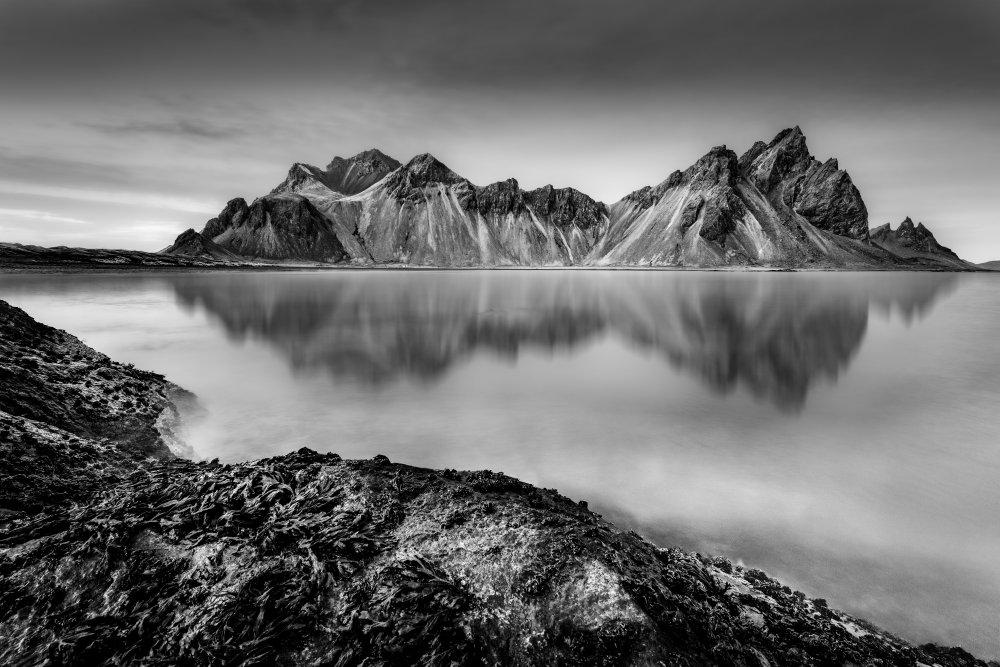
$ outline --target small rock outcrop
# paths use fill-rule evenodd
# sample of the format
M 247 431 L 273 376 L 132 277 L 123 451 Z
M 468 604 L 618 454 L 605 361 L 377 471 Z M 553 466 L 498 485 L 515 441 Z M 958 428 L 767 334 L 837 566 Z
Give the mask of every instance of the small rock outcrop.
M 946 255 L 957 259 L 957 255 L 950 249 L 940 245 L 936 240 L 933 234 L 926 228 L 922 222 L 915 225 L 910 217 L 906 217 L 894 231 L 888 223 L 872 230 L 871 235 L 874 241 L 886 244 L 891 244 L 899 248 L 903 248 L 922 253 L 934 253 Z
M 967 269 L 973 266 L 959 257 L 952 250 L 938 243 L 932 232 L 922 222 L 915 225 L 911 218 L 907 216 L 894 231 L 888 223 L 871 230 L 871 238 L 873 242 L 895 254 L 912 262 L 946 269 Z
M 335 263 L 348 259 L 348 253 L 325 217 L 306 197 L 296 194 L 267 195 L 256 200 L 249 207 L 242 198 L 230 201 L 219 217 L 209 221 L 201 235 L 210 239 L 214 246 L 239 256 L 248 258 L 276 260 L 291 259 Z
M 230 262 L 238 262 L 242 261 L 239 256 L 223 248 L 193 229 L 188 229 L 177 237 L 173 244 L 160 252 L 166 255 L 178 255 Z

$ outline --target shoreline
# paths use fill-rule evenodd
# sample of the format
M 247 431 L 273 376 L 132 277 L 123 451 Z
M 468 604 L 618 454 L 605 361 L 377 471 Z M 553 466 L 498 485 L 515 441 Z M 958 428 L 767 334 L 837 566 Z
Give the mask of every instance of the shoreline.
M 435 266 L 390 264 L 376 265 L 278 264 L 171 266 L 107 264 L 24 263 L 7 263 L 0 261 L 0 273 L 72 273 L 76 272 L 111 273 L 132 273 L 141 272 L 158 273 L 221 272 L 255 272 L 308 271 L 325 272 L 406 271 L 429 272 L 462 271 L 511 271 L 658 272 L 755 273 L 994 273 L 998 271 L 986 268 L 968 269 L 934 267 L 920 268 L 890 268 L 868 267 L 855 268 L 769 267 L 738 266 L 730 267 L 632 266 Z
M 894 665 L 987 666 L 962 650 L 914 645 L 784 586 L 761 571 L 716 558 L 658 546 L 591 513 L 585 504 L 491 471 L 435 470 L 391 463 L 384 457 L 350 461 L 305 449 L 273 458 L 226 465 L 186 459 L 161 451 L 170 444 L 161 430 L 161 448 L 149 450 L 145 421 L 108 430 L 117 440 L 91 435 L 93 419 L 111 415 L 143 386 L 157 394 L 175 390 L 164 378 L 114 362 L 67 333 L 36 322 L 13 308 L 0 343 L 28 331 L 2 359 L 5 374 L 23 368 L 22 380 L 72 371 L 62 390 L 30 418 L 0 410 L 5 437 L 24 474 L 39 471 L 23 456 L 32 450 L 64 475 L 51 486 L 57 501 L 43 497 L 38 509 L 0 515 L 0 583 L 14 595 L 0 599 L 0 658 L 23 657 L 7 651 L 42 647 L 69 633 L 58 649 L 63 660 L 95 658 L 94 647 L 114 652 L 118 636 L 149 651 L 145 657 L 177 658 L 184 649 L 178 625 L 202 638 L 196 663 L 231 657 L 225 637 L 234 632 L 257 645 L 270 658 L 303 665 L 322 652 L 352 650 L 355 656 L 405 654 L 415 660 L 444 650 L 457 659 L 484 656 L 509 664 L 532 664 L 539 655 L 551 660 L 580 660 L 598 650 L 618 664 L 689 661 L 698 664 L 782 664 L 809 659 L 863 664 L 875 659 Z M 110 399 L 111 412 L 98 415 L 65 399 L 69 387 L 98 406 Z M 417 634 L 370 634 L 368 622 L 419 627 Z M 32 601 L 52 599 L 60 591 L 63 600 L 46 612 Z M 223 617 L 234 620 L 216 635 L 210 628 Z M 169 406 L 147 411 L 157 423 Z M 13 384 L 0 397 L 8 408 Z M 91 388 L 98 377 L 110 383 Z M 271 602 L 252 603 L 261 594 Z

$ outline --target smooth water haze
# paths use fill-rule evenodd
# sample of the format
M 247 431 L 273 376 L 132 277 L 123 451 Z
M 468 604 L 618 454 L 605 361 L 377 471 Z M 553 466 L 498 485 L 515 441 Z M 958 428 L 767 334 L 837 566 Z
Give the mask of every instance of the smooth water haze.
M 792 586 L 915 641 L 959 644 L 981 657 L 1000 657 L 1000 275 L 925 273 L 739 273 L 636 271 L 337 271 L 16 273 L 0 275 L 0 296 L 43 322 L 68 330 L 112 358 L 158 372 L 198 395 L 204 414 L 190 415 L 185 436 L 196 457 L 236 461 L 280 454 L 305 446 L 357 459 L 385 453 L 393 461 L 428 467 L 497 470 L 589 502 L 591 508 L 657 542 L 728 557 L 763 570 Z

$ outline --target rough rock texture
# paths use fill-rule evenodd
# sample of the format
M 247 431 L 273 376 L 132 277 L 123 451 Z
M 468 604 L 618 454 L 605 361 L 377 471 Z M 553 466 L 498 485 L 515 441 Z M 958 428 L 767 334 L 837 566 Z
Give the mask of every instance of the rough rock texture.
M 740 158 L 723 146 L 715 148 L 683 172 L 674 172 L 664 182 L 635 191 L 611 207 L 611 224 L 607 234 L 587 259 L 597 265 L 672 266 L 762 265 L 788 267 L 853 268 L 900 268 L 907 262 L 868 242 L 867 211 L 857 189 L 833 159 L 822 164 L 811 157 L 800 129 L 794 128 L 779 133 L 770 143 L 758 142 Z
M 778 198 L 780 202 L 808 220 L 814 227 L 840 235 L 863 240 L 868 239 L 868 223 L 867 210 L 859 192 L 846 172 L 840 170 L 836 158 L 821 164 L 810 155 L 802 130 L 797 127 L 781 131 L 768 145 L 756 144 L 740 160 L 741 171 L 759 190 L 770 198 Z
M 932 266 L 936 265 L 945 268 L 969 268 L 971 265 L 958 257 L 952 250 L 939 244 L 932 233 L 921 223 L 916 224 L 908 217 L 893 231 L 888 223 L 872 230 L 871 235 L 872 241 L 895 254 L 911 261 L 925 263 Z
M 173 429 L 179 418 L 177 403 L 191 400 L 191 395 L 166 381 L 162 376 L 117 363 L 63 331 L 36 322 L 23 311 L 0 300 L 0 490 L 0 512 L 37 509 L 45 498 L 81 499 L 82 489 L 95 489 L 106 475 L 133 468 L 135 458 L 173 458 L 170 447 L 182 451 Z
M 249 206 L 241 199 L 231 201 L 217 219 L 210 220 L 202 234 L 227 251 L 245 257 L 277 260 L 294 259 L 335 263 L 348 258 L 348 253 L 325 217 L 306 197 L 296 194 L 276 194 L 259 198 Z
M 243 199 L 233 200 L 201 233 L 233 253 L 276 259 L 347 261 L 358 264 L 401 264 L 469 267 L 576 265 L 619 266 L 771 266 L 789 268 L 904 269 L 945 268 L 906 251 L 900 256 L 888 244 L 870 243 L 867 210 L 860 193 L 835 158 L 820 163 L 810 153 L 799 127 L 783 130 L 770 142 L 757 142 L 740 158 L 724 146 L 716 147 L 683 172 L 675 171 L 663 183 L 638 189 L 609 208 L 574 189 L 548 186 L 525 192 L 513 178 L 484 186 L 474 185 L 429 154 L 420 154 L 404 165 L 374 149 L 347 159 L 335 158 L 325 170 L 296 162 L 283 183 L 253 204 L 301 196 L 320 213 L 313 227 L 338 241 L 344 253 L 307 249 L 280 217 L 294 214 L 290 208 L 272 211 L 272 230 L 245 229 L 236 242 L 232 234 L 253 214 Z M 969 270 L 972 265 L 951 263 L 947 268 Z
M 188 229 L 177 237 L 174 243 L 160 252 L 165 255 L 177 255 L 232 262 L 238 262 L 242 259 L 237 255 L 223 248 L 201 234 L 192 229 Z
M 0 411 L 0 499 L 18 495 L 30 501 L 0 520 L 0 665 L 477 665 L 592 664 L 615 665 L 870 665 L 987 667 L 962 649 L 913 645 L 794 591 L 760 572 L 722 560 L 654 546 L 634 533 L 624 533 L 556 491 L 538 489 L 500 473 L 436 471 L 389 463 L 385 456 L 354 462 L 304 449 L 286 456 L 234 465 L 140 456 L 123 430 L 117 443 L 70 434 L 77 424 L 54 405 L 33 413 L 49 423 Z M 137 377 L 65 334 L 35 322 L 22 312 L 3 303 L 4 367 L 31 368 L 59 384 L 63 376 L 94 367 L 102 388 L 119 388 Z M 4 406 L 19 409 L 24 399 L 6 395 L 26 380 L 17 372 L 3 384 Z M 8 490 L 28 471 L 44 483 Z M 158 376 L 141 374 L 151 393 L 164 386 Z M 122 416 L 117 397 L 106 406 L 111 421 Z M 73 396 L 87 393 L 73 384 L 66 403 L 78 412 Z
M 655 187 L 648 187 L 632 193 L 611 207 L 611 221 L 608 233 L 600 240 L 590 258 L 598 264 L 623 265 L 714 265 L 747 262 L 760 244 L 766 242 L 759 225 L 744 224 L 747 208 L 738 195 L 739 170 L 736 155 L 724 146 L 716 147 L 683 172 L 674 172 L 667 180 Z
M 353 462 L 303 449 L 286 456 L 236 466 L 177 461 L 146 466 L 90 504 L 55 510 L 0 533 L 0 661 L 35 665 L 47 658 L 54 664 L 400 665 L 589 664 L 622 665 L 899 665 L 986 666 L 960 649 L 916 647 L 778 583 L 759 571 L 673 549 L 659 549 L 634 533 L 624 533 L 553 490 L 540 490 L 499 473 L 436 471 L 391 464 L 385 457 Z
M 345 251 L 341 259 L 357 263 L 397 263 L 442 266 L 561 265 L 578 263 L 586 256 L 607 227 L 607 208 L 574 189 L 548 186 L 525 193 L 513 178 L 479 188 L 427 153 L 417 156 L 404 166 L 376 151 L 369 151 L 349 160 L 335 159 L 326 171 L 300 164 L 293 165 L 286 180 L 261 201 L 297 196 L 309 201 L 323 217 L 315 225 L 337 239 Z M 245 256 L 253 245 L 272 248 L 269 254 L 252 255 L 256 257 L 295 259 L 323 259 L 291 250 L 298 245 L 284 242 L 285 228 L 277 224 L 279 213 L 271 212 L 276 227 L 272 236 L 246 225 L 253 212 L 241 198 L 231 201 L 220 215 L 207 223 L 202 235 L 228 250 Z
M 433 157 L 425 153 L 417 157 L 362 194 L 340 200 L 327 212 L 332 218 L 349 221 L 374 262 L 445 266 L 564 265 L 577 262 L 588 252 L 607 223 L 606 209 L 601 204 L 572 189 L 543 188 L 530 192 L 522 191 L 514 178 L 479 188 Z
M 285 181 L 273 190 L 271 194 L 314 192 L 318 194 L 329 194 L 352 195 L 361 192 L 382 179 L 400 166 L 399 162 L 376 149 L 369 149 L 350 158 L 335 157 L 327 166 L 325 171 L 308 164 L 297 163 L 292 166 Z M 321 187 L 327 189 L 331 193 L 323 193 Z

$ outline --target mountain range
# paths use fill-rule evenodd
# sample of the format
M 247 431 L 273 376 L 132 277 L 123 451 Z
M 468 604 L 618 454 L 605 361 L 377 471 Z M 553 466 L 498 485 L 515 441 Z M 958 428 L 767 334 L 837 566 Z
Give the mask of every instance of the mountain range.
M 842 269 L 924 269 L 973 270 L 977 268 L 938 243 L 927 227 L 907 219 L 894 231 L 887 224 L 870 231 L 867 209 L 858 188 L 834 158 L 821 163 L 810 154 L 803 132 L 797 127 L 781 131 L 771 142 L 758 142 L 740 157 L 723 145 L 712 149 L 684 171 L 675 171 L 659 184 L 642 187 L 609 206 L 573 188 L 544 187 L 524 191 L 513 178 L 483 186 L 475 185 L 429 154 L 421 154 L 403 164 L 375 149 L 347 158 L 336 157 L 325 169 L 296 162 L 278 187 L 248 204 L 243 198 L 233 199 L 199 231 L 187 230 L 162 254 L 220 260 L 295 261 L 358 265 L 406 265 L 448 267 L 559 266 L 628 267 L 760 267 Z

